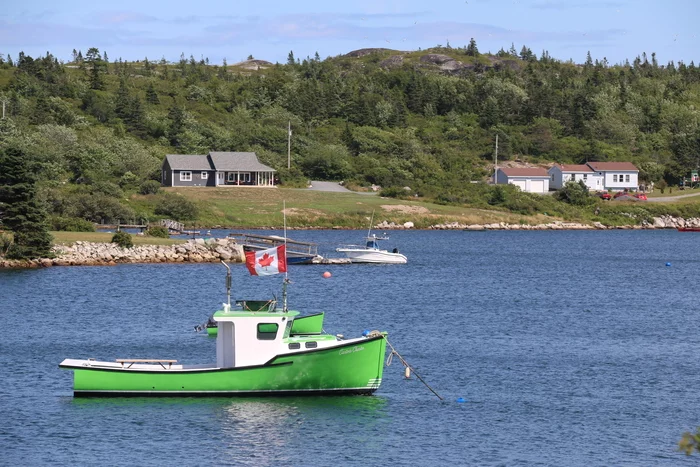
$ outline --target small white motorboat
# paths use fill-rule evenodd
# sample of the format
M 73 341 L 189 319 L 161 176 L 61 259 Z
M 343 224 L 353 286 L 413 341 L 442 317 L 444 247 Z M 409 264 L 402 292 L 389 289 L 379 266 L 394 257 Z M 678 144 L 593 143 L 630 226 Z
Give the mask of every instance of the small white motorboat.
M 377 242 L 379 240 L 385 240 L 389 237 L 378 237 L 374 235 L 366 237 L 366 246 L 349 246 L 337 248 L 336 251 L 345 254 L 352 263 L 376 263 L 399 264 L 407 263 L 407 257 L 399 252 L 396 247 L 391 251 L 380 249 Z

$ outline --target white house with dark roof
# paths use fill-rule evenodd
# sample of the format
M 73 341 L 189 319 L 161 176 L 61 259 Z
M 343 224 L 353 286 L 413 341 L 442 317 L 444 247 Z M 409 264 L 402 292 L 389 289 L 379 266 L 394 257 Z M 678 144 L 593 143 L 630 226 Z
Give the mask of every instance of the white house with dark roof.
M 543 194 L 549 191 L 550 174 L 543 168 L 498 168 L 496 178 L 496 184 L 512 184 L 518 186 L 523 192 L 538 193 Z
M 595 173 L 603 178 L 603 189 L 610 191 L 622 191 L 626 190 L 637 191 L 639 184 L 638 176 L 639 171 L 633 163 L 629 162 L 588 162 L 587 164 Z
M 162 167 L 162 186 L 254 186 L 275 187 L 275 170 L 259 162 L 257 156 L 254 152 L 211 152 L 206 155 L 188 155 L 170 154 L 165 157 Z
M 598 191 L 604 189 L 604 178 L 602 174 L 596 172 L 586 164 L 580 165 L 560 164 L 556 164 L 547 171 L 550 175 L 550 187 L 554 189 L 561 189 L 566 183 L 571 181 L 576 182 L 583 181 L 589 190 Z

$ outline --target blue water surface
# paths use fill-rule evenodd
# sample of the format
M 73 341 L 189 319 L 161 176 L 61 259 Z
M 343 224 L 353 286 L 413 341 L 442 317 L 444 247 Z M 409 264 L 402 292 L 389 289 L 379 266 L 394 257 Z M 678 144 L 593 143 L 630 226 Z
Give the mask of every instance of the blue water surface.
M 173 358 L 185 363 L 215 362 L 215 339 L 193 332 L 225 299 L 225 268 L 219 264 L 120 265 L 111 267 L 58 267 L 36 270 L 0 270 L 0 465 L 182 465 L 321 466 L 340 465 L 633 466 L 698 464 L 698 456 L 687 457 L 676 449 L 682 434 L 700 425 L 698 396 L 700 335 L 697 278 L 700 272 L 699 234 L 670 231 L 555 231 L 529 232 L 391 231 L 386 247 L 397 247 L 410 259 L 407 265 L 315 265 L 290 267 L 289 305 L 305 313 L 326 311 L 325 331 L 355 337 L 370 329 L 388 330 L 390 342 L 444 400 L 440 400 L 414 376 L 407 381 L 398 358 L 385 370 L 383 383 L 374 396 L 283 398 L 72 398 L 72 373 L 57 368 L 63 358 Z M 250 277 L 243 265 L 233 265 L 233 298 L 266 299 L 281 292 L 281 276 Z M 335 256 L 334 248 L 344 243 L 361 243 L 366 231 L 293 231 L 290 238 L 318 242 L 323 256 Z

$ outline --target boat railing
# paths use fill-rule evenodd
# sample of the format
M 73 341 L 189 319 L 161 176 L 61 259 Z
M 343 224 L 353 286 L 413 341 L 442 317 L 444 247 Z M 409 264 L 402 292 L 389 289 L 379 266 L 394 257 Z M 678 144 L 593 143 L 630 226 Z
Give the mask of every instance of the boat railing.
M 271 299 L 269 300 L 236 300 L 236 305 L 241 306 L 243 311 L 260 312 L 274 312 L 276 308 L 277 304 L 277 299 Z
M 286 239 L 286 242 L 284 237 L 269 236 L 263 236 L 247 234 L 238 234 L 232 233 L 227 237 L 234 239 L 238 244 L 255 248 L 267 249 L 276 247 L 286 243 L 287 249 L 288 254 L 293 253 L 313 255 L 317 255 L 318 247 L 317 243 Z

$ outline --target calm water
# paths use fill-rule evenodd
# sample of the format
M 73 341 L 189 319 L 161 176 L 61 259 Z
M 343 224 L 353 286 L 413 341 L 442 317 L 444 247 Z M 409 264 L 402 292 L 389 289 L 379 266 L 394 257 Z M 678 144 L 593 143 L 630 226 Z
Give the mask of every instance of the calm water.
M 396 246 L 410 258 L 407 265 L 291 266 L 290 306 L 307 313 L 326 311 L 325 331 L 356 337 L 365 329 L 388 330 L 390 341 L 446 401 L 441 402 L 416 379 L 405 380 L 398 360 L 385 370 L 383 384 L 373 397 L 273 398 L 268 399 L 200 398 L 73 399 L 71 372 L 57 369 L 63 358 L 173 358 L 186 363 L 215 362 L 215 341 L 192 330 L 225 300 L 225 268 L 220 265 L 122 265 L 114 267 L 72 267 L 0 272 L 0 464 L 213 465 L 402 465 L 605 466 L 692 465 L 699 460 L 675 451 L 682 433 L 700 425 L 698 397 L 700 333 L 698 318 L 699 234 L 670 231 L 561 232 L 412 232 L 390 232 L 389 248 Z M 241 265 L 233 266 L 233 298 L 267 298 L 280 291 L 280 277 L 250 277 Z M 362 231 L 294 231 L 292 239 L 319 241 L 322 254 L 332 255 L 334 246 L 361 241 Z

